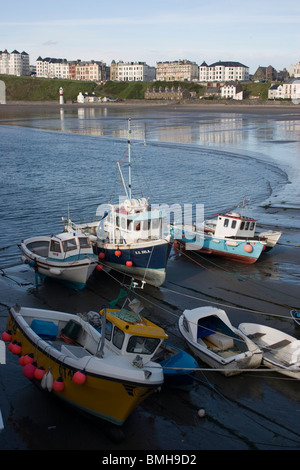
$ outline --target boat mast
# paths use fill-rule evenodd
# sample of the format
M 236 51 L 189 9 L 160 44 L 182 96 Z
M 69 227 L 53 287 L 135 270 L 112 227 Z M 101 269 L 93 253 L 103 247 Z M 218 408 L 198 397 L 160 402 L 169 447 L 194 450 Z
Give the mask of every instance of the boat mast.
M 131 133 L 131 129 L 130 124 L 131 120 L 129 117 L 128 122 L 128 157 L 129 175 L 129 181 L 128 185 L 129 193 L 129 198 L 131 201 L 131 144 L 130 139 Z

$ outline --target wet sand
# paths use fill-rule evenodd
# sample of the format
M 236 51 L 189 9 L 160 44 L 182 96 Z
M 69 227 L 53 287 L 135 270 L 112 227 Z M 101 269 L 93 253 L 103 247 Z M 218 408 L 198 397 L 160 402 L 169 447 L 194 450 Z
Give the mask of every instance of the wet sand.
M 210 371 L 200 361 L 195 384 L 190 392 L 162 388 L 161 392 L 151 396 L 136 409 L 123 427 L 123 440 L 116 442 L 117 437 L 107 424 L 92 421 L 52 397 L 50 393 L 40 391 L 24 377 L 16 357 L 7 351 L 7 365 L 0 365 L 0 406 L 5 427 L 0 436 L 0 448 L 8 450 L 97 450 L 103 452 L 111 451 L 115 456 L 130 450 L 142 450 L 153 454 L 157 451 L 175 451 L 192 453 L 199 450 L 295 450 L 300 448 L 299 400 L 300 382 L 262 368 L 233 377 L 225 377 L 218 372 Z M 166 329 L 171 342 L 187 350 L 177 328 L 178 318 L 184 309 L 205 305 L 213 305 L 224 308 L 235 326 L 244 321 L 263 323 L 280 329 L 300 338 L 300 332 L 296 330 L 288 312 L 292 308 L 299 307 L 299 245 L 292 241 L 300 234 L 296 231 L 284 236 L 282 242 L 253 265 L 248 266 L 224 260 L 220 258 L 171 252 L 165 284 L 159 289 L 148 286 L 136 292 L 145 305 L 144 315 Z M 116 298 L 124 278 L 113 273 L 108 274 L 96 272 L 90 279 L 85 290 L 76 292 L 50 279 L 41 284 L 37 290 L 34 286 L 34 274 L 25 264 L 2 270 L 0 278 L 1 311 L 0 320 L 0 330 L 4 331 L 9 307 L 17 303 L 21 305 L 66 311 L 73 313 L 91 310 L 98 310 L 110 300 Z M 198 416 L 198 409 L 204 409 L 206 413 L 204 419 Z
M 5 104 L 0 106 L 0 116 L 4 113 L 22 111 L 25 107 L 27 110 L 41 108 L 44 110 L 56 108 L 63 108 L 67 110 L 85 107 L 86 108 L 96 107 L 129 108 L 134 107 L 145 108 L 151 108 L 155 107 L 157 111 L 164 110 L 164 111 L 177 109 L 182 111 L 209 112 L 218 112 L 248 114 L 267 114 L 271 116 L 280 115 L 281 119 L 285 114 L 293 114 L 294 119 L 300 119 L 300 105 L 292 102 L 283 102 L 256 100 L 250 100 L 223 102 L 210 102 L 198 100 L 193 101 L 189 100 L 185 101 L 166 101 L 127 100 L 120 102 L 90 103 L 83 104 L 67 102 L 62 105 L 57 102 L 52 101 L 42 102 L 38 102 L 10 101 Z

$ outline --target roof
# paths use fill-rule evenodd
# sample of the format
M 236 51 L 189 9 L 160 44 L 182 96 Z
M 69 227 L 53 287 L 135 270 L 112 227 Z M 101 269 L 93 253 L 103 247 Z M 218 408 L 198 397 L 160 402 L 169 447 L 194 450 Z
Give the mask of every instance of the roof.
M 249 68 L 248 66 L 244 65 L 239 62 L 231 61 L 219 61 L 210 65 L 210 67 L 215 66 L 221 65 L 227 67 L 231 66 L 232 67 L 244 67 Z

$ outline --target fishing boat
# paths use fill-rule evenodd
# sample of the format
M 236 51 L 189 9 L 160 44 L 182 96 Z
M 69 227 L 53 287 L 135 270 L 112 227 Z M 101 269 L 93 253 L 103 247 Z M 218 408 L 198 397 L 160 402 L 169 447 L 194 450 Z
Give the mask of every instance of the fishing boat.
M 262 363 L 267 367 L 273 369 L 282 374 L 293 378 L 300 379 L 300 340 L 288 334 L 276 329 L 259 324 L 251 323 L 241 323 L 238 328 L 244 334 L 249 338 L 262 350 L 263 354 Z
M 48 236 L 39 236 L 33 237 L 23 240 L 19 246 L 22 252 L 21 260 L 32 267 L 37 275 L 42 278 L 49 277 L 63 282 L 74 288 L 79 290 L 84 288 L 88 279 L 98 264 L 98 257 L 94 254 L 92 245 L 88 237 L 82 232 L 74 231 L 72 232 L 64 232 L 56 235 Z
M 217 214 L 217 218 L 210 220 L 206 220 L 200 227 L 195 225 L 171 225 L 171 234 L 180 248 L 184 249 L 223 257 L 232 260 L 248 264 L 254 264 L 262 253 L 269 251 L 275 246 L 279 239 L 282 232 L 268 231 L 256 233 L 256 220 L 252 218 L 246 217 L 236 212 L 230 212 L 223 214 Z
M 63 218 L 64 230 L 68 231 L 79 230 L 89 235 L 94 244 L 94 250 L 103 265 L 109 268 L 157 287 L 161 286 L 165 280 L 167 263 L 171 248 L 171 234 L 164 234 L 164 225 L 165 215 L 162 209 L 151 207 L 147 198 L 143 197 L 137 199 L 132 197 L 131 166 L 130 138 L 128 144 L 128 165 L 129 173 L 127 186 L 124 179 L 119 162 L 117 163 L 125 196 L 119 197 L 118 204 L 103 204 L 103 212 L 98 214 L 99 218 L 97 221 L 80 224 L 74 222 L 69 218 Z M 131 132 L 129 119 L 128 124 L 129 137 Z
M 179 330 L 188 345 L 195 355 L 205 363 L 227 376 L 231 376 L 243 372 L 243 370 L 256 368 L 260 366 L 262 359 L 262 351 L 243 333 L 232 325 L 225 312 L 226 311 L 210 306 L 200 307 L 190 310 L 185 310 L 179 319 Z
M 168 335 L 160 328 L 150 321 L 141 316 L 140 312 L 143 307 L 140 301 L 136 299 L 128 303 L 129 309 L 125 308 L 127 298 L 120 309 L 108 308 L 100 311 L 101 318 L 106 315 L 105 325 L 106 325 L 106 346 L 117 355 L 126 355 L 133 358 L 138 354 L 139 360 L 146 366 L 149 361 L 153 361 L 162 367 L 164 375 L 164 385 L 168 387 L 186 389 L 191 388 L 194 382 L 195 373 L 198 368 L 198 364 L 192 356 L 184 351 L 168 342 Z M 162 333 L 159 340 L 157 334 L 155 337 L 152 333 L 158 330 Z
M 118 349 L 117 355 L 104 338 L 110 335 L 109 313 L 107 327 L 103 335 L 89 322 L 77 315 L 62 312 L 14 306 L 10 310 L 6 329 L 1 338 L 9 343 L 8 348 L 12 353 L 19 356 L 19 362 L 23 369 L 24 376 L 35 383 L 42 389 L 50 392 L 81 411 L 116 425 L 121 426 L 137 406 L 153 392 L 159 390 L 164 381 L 162 366 L 151 361 L 151 352 L 166 335 L 161 328 L 149 324 L 148 328 L 150 333 L 148 338 L 140 337 L 138 329 L 128 345 L 130 353 L 125 353 L 123 330 L 115 328 L 110 339 L 112 347 Z M 139 343 L 143 339 L 143 346 Z

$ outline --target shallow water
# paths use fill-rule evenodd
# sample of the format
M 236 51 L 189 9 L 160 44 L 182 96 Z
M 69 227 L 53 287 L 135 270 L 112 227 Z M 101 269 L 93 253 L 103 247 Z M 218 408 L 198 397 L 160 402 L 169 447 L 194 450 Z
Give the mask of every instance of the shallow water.
M 19 108 L 16 112 L 0 110 L 0 163 L 1 167 L 0 180 L 1 218 L 0 245 L 0 268 L 16 264 L 19 260 L 18 244 L 22 238 L 42 234 L 46 235 L 62 230 L 61 217 L 69 215 L 76 221 L 89 220 L 95 216 L 98 205 L 116 199 L 123 194 L 116 163 L 120 160 L 125 177 L 127 173 L 128 151 L 127 145 L 128 133 L 127 119 L 131 117 L 131 148 L 133 197 L 149 197 L 152 204 L 204 204 L 205 217 L 210 217 L 217 212 L 235 209 L 245 198 L 247 203 L 245 214 L 259 219 L 261 223 L 285 227 L 299 227 L 299 218 L 296 211 L 300 206 L 299 183 L 299 164 L 300 122 L 291 117 L 285 119 L 256 115 L 195 112 L 183 111 L 178 108 L 171 110 L 151 108 L 133 108 L 129 109 L 105 107 L 65 109 L 38 108 L 34 109 Z M 265 207 L 276 206 L 276 216 L 268 214 Z

